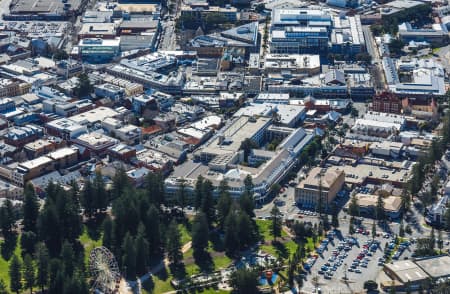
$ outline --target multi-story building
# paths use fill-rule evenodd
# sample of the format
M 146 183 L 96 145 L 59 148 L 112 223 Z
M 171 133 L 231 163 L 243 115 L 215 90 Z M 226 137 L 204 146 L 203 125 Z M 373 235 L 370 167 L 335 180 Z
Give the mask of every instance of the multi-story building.
M 419 29 L 413 28 L 409 22 L 405 22 L 398 26 L 398 30 L 399 36 L 402 41 L 407 43 L 411 41 L 418 41 L 416 42 L 425 41 L 434 44 L 443 44 L 448 38 L 448 31 L 445 25 L 441 24 L 433 24 L 431 29 Z
M 330 51 L 334 53 L 353 55 L 361 52 L 365 47 L 365 43 L 361 23 L 359 16 L 333 16 L 331 10 L 320 7 L 314 8 L 277 8 L 272 11 L 272 20 L 270 49 L 271 53 L 289 53 L 293 54 L 310 53 L 317 53 L 322 54 Z
M 77 123 L 69 119 L 65 118 L 61 118 L 47 123 L 45 126 L 47 133 L 61 138 L 67 140 L 74 138 L 80 135 L 88 132 L 87 127 L 83 125 Z
M 110 39 L 106 39 L 93 38 L 89 39 L 81 39 L 78 45 L 80 57 L 84 60 L 89 61 L 95 63 L 101 63 L 110 61 L 114 58 L 118 56 L 120 52 L 120 38 Z
M 320 205 L 322 205 L 322 209 L 327 209 L 343 186 L 345 181 L 345 174 L 343 170 L 336 168 L 323 169 L 319 167 L 314 167 L 309 173 L 308 177 L 299 183 L 295 190 L 295 201 L 303 207 L 316 209 Z
M 381 112 L 390 113 L 400 114 L 402 109 L 402 105 L 401 101 L 395 94 L 388 92 L 384 92 L 373 96 L 372 103 L 372 110 L 377 112 Z
M 37 139 L 43 135 L 43 128 L 33 125 L 27 125 L 22 127 L 13 127 L 8 130 L 4 137 L 7 144 L 17 147 L 21 147 L 28 143 L 33 141 Z
M 11 97 L 19 95 L 24 93 L 20 93 L 20 83 L 12 81 L 13 80 L 7 79 L 0 79 L 0 97 Z
M 189 5 L 183 5 L 181 8 L 181 16 L 190 16 L 196 18 L 200 22 L 202 18 L 203 18 L 210 14 L 217 14 L 222 16 L 230 22 L 236 22 L 237 20 L 238 10 L 234 7 L 228 5 L 225 7 L 211 6 L 206 2 L 196 2 Z

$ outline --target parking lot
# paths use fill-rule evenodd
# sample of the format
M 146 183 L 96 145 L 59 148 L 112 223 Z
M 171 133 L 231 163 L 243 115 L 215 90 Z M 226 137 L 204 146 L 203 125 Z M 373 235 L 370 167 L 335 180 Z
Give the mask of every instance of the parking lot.
M 357 233 L 353 236 L 343 236 L 339 230 L 331 236 L 328 240 L 324 240 L 318 250 L 319 255 L 314 263 L 310 268 L 304 284 L 303 290 L 310 293 L 316 291 L 315 276 L 317 280 L 317 285 L 321 290 L 322 293 L 335 293 L 339 291 L 346 293 L 363 290 L 364 282 L 368 280 L 377 280 L 377 277 L 387 259 L 384 259 L 384 249 L 386 242 L 392 249 L 390 255 L 395 255 L 399 250 L 400 246 L 395 244 L 392 237 L 381 233 L 373 241 L 368 230 L 359 229 Z M 412 251 L 411 246 L 404 243 L 405 250 L 399 255 L 398 259 L 410 258 Z

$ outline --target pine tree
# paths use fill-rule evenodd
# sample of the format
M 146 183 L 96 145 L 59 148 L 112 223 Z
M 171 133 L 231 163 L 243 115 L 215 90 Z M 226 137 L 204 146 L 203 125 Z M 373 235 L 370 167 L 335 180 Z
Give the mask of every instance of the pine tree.
M 227 252 L 228 255 L 233 256 L 236 254 L 240 246 L 240 240 L 238 234 L 238 226 L 237 215 L 235 211 L 230 211 L 227 217 L 226 216 L 224 231 L 225 233 L 224 238 L 225 248 Z
M 376 212 L 377 220 L 380 221 L 384 221 L 385 219 L 384 201 L 383 198 L 382 194 L 379 194 L 377 200 L 376 208 Z
M 250 193 L 245 192 L 241 195 L 239 202 L 241 208 L 248 216 L 253 217 L 255 216 L 254 211 L 255 206 L 253 197 L 249 194 Z
M 161 251 L 161 244 L 162 246 L 160 227 L 160 222 L 158 210 L 152 205 L 149 209 L 146 215 L 145 226 L 147 239 L 149 243 L 149 251 L 151 256 L 157 256 Z
M 113 222 L 110 216 L 108 215 L 107 215 L 104 220 L 102 225 L 103 231 L 102 241 L 102 245 L 109 249 L 112 249 L 112 245 L 114 244 L 114 239 Z
M 336 204 L 334 202 L 331 204 L 332 218 L 331 224 L 336 230 L 339 226 L 338 211 Z
M 271 225 L 271 233 L 273 236 L 275 242 L 277 239 L 277 237 L 281 237 L 282 225 L 282 217 L 281 213 L 276 205 L 274 205 L 270 213 L 272 222 Z
M 192 247 L 194 251 L 194 256 L 199 256 L 197 257 L 203 256 L 208 245 L 209 235 L 209 228 L 208 224 L 207 219 L 204 213 L 201 212 L 196 215 L 192 227 Z
M 349 210 L 348 210 L 350 215 L 354 217 L 359 216 L 360 212 L 359 209 L 359 205 L 358 200 L 356 196 L 356 194 L 353 194 L 350 201 L 351 201 L 349 205 Z
M 228 215 L 232 205 L 232 200 L 228 191 L 229 188 L 227 183 L 225 179 L 220 183 L 219 190 L 219 197 L 217 205 L 217 215 L 219 227 L 222 231 L 224 228 L 225 224 L 225 220 L 227 216 Z
M 134 245 L 134 241 L 129 232 L 125 235 L 125 237 L 122 246 L 122 266 L 124 269 L 126 279 L 131 280 L 135 279 L 136 275 L 136 249 Z
M 73 249 L 72 244 L 66 240 L 65 240 L 62 246 L 61 253 L 61 260 L 63 260 L 63 267 L 64 275 L 67 276 L 72 276 L 75 269 L 75 253 Z
M 130 184 L 125 170 L 123 166 L 120 166 L 115 173 L 113 178 L 112 181 L 112 195 L 113 199 L 115 199 L 121 196 L 125 190 L 126 189 L 130 187 Z M 151 174 L 153 173 L 149 173 L 149 175 Z
M 21 263 L 17 255 L 14 255 L 10 263 L 9 269 L 10 285 L 10 290 L 17 293 L 18 294 L 22 288 L 22 280 Z
M 168 257 L 168 258 L 172 265 L 177 266 L 181 263 L 183 256 L 181 250 L 181 236 L 176 222 L 172 221 L 169 226 L 167 230 L 167 239 L 166 250 Z
M 209 226 L 211 226 L 215 219 L 215 208 L 213 196 L 213 189 L 214 189 L 212 184 L 210 180 L 205 180 L 203 183 L 203 189 L 202 187 L 203 193 L 203 197 L 201 206 L 201 210 L 205 215 Z
M 105 187 L 105 183 L 102 175 L 101 172 L 96 172 L 93 183 L 94 197 L 94 208 L 96 213 L 98 210 L 102 211 L 106 210 L 109 201 L 107 193 Z
M 23 268 L 23 272 L 25 283 L 25 288 L 29 289 L 31 294 L 32 293 L 32 289 L 35 283 L 35 270 L 32 258 L 29 254 L 26 254 L 24 259 Z
M 136 243 L 136 270 L 139 275 L 145 274 L 147 271 L 147 267 L 149 263 L 149 245 L 145 235 L 145 229 L 144 225 L 140 222 L 138 229 L 138 231 L 135 243 Z
M 238 230 L 238 234 L 240 249 L 244 249 L 249 247 L 253 245 L 256 240 L 255 228 L 254 224 L 248 214 L 241 211 L 239 211 L 237 221 Z
M 150 203 L 154 204 L 156 208 L 160 209 L 160 204 L 164 204 L 165 200 L 164 191 L 164 180 L 163 176 L 160 172 L 154 173 L 152 172 L 147 175 L 145 186 Z
M 37 221 L 39 213 L 39 204 L 33 185 L 29 182 L 25 187 L 24 192 L 23 215 L 23 231 L 32 232 L 37 233 Z
M 13 236 L 13 231 L 15 227 L 15 221 L 14 210 L 12 202 L 8 199 L 4 202 L 4 204 L 0 208 L 0 220 L 1 232 L 3 236 L 6 240 Z
M 204 180 L 203 176 L 199 175 L 196 182 L 195 187 L 195 195 L 194 206 L 197 211 L 201 206 L 203 201 L 203 184 Z
M 182 179 L 181 179 L 179 184 L 177 192 L 176 191 L 177 197 L 177 201 L 181 208 L 183 213 L 184 213 L 184 209 L 186 204 L 187 199 L 186 186 L 186 180 Z
M 23 231 L 21 235 L 20 242 L 20 243 L 22 250 L 22 256 L 24 256 L 26 254 L 33 254 L 34 248 L 37 240 L 37 236 L 34 232 L 30 231 Z
M 45 288 L 45 287 L 48 283 L 49 273 L 49 254 L 47 248 L 46 248 L 44 243 L 38 243 L 36 246 L 35 255 L 37 271 L 36 284 L 41 288 L 41 292 L 43 292 Z
M 373 221 L 372 226 L 372 230 L 371 235 L 372 233 L 372 238 L 375 239 L 376 235 L 376 226 L 375 221 Z
M 86 180 L 81 194 L 81 204 L 84 209 L 85 214 L 90 218 L 93 214 L 95 210 L 95 190 L 90 180 Z
M 8 294 L 8 291 L 5 283 L 4 280 L 0 279 L 0 294 Z

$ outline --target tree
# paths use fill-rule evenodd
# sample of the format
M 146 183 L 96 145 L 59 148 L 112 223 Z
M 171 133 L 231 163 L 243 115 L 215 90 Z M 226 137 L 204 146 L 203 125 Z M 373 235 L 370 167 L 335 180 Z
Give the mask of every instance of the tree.
M 208 245 L 209 233 L 209 229 L 207 219 L 204 213 L 202 211 L 196 215 L 192 227 L 192 247 L 194 251 L 194 256 L 199 256 L 197 257 L 203 256 Z
M 14 210 L 12 202 L 8 199 L 7 198 L 2 207 L 0 207 L 0 220 L 1 232 L 4 238 L 8 239 L 13 235 L 13 231 L 15 227 L 15 221 Z
M 22 256 L 26 255 L 27 254 L 33 254 L 35 246 L 37 240 L 37 236 L 34 232 L 30 231 L 24 231 L 21 236 L 20 241 L 21 246 L 22 250 Z
M 158 211 L 154 205 L 151 205 L 146 215 L 145 222 L 146 233 L 147 239 L 149 243 L 149 252 L 152 257 L 158 255 L 161 251 L 161 247 L 162 243 L 161 239 L 160 224 L 159 214 Z
M 356 194 L 353 194 L 351 198 L 351 202 L 350 202 L 348 211 L 351 216 L 356 217 L 354 216 L 359 216 L 360 212 L 359 211 L 359 205 L 358 200 L 356 196 Z
M 75 253 L 73 249 L 72 244 L 66 240 L 65 240 L 62 246 L 60 257 L 61 260 L 63 260 L 63 264 L 62 262 L 63 268 L 64 276 L 72 276 L 74 272 L 76 260 L 75 259 Z
M 21 263 L 17 255 L 14 255 L 10 263 L 9 269 L 10 285 L 10 290 L 17 293 L 18 294 L 22 288 L 22 280 Z
M 274 205 L 271 211 L 271 218 L 272 222 L 271 227 L 271 232 L 274 238 L 274 241 L 276 241 L 277 237 L 281 237 L 282 225 L 282 217 L 281 213 L 276 205 Z
M 37 221 L 39 213 L 39 203 L 33 186 L 31 183 L 27 183 L 24 189 L 23 215 L 23 231 L 25 231 L 37 233 Z
M 245 294 L 254 294 L 258 293 L 257 284 L 258 286 L 258 280 L 257 282 L 258 275 L 257 271 L 249 269 L 243 268 L 239 269 L 232 273 L 230 281 L 230 285 L 232 286 L 236 293 Z
M 372 233 L 372 239 L 375 239 L 376 235 L 376 226 L 375 221 L 373 221 L 372 226 L 372 230 L 371 235 Z
M 438 232 L 438 236 L 437 245 L 439 249 L 439 254 L 442 254 L 443 244 L 444 240 L 443 239 L 442 232 L 439 228 Z
M 353 118 L 357 118 L 359 115 L 359 111 L 355 108 L 352 106 L 350 112 L 350 116 Z
M 391 52 L 392 53 L 397 54 L 395 55 L 401 54 L 402 48 L 406 45 L 399 39 L 392 39 L 390 43 L 389 44 L 389 48 Z
M 184 208 L 186 204 L 186 181 L 185 179 L 181 179 L 179 184 L 178 189 L 176 193 L 177 195 L 177 201 L 181 208 L 183 213 L 184 213 Z
M 199 175 L 196 182 L 195 187 L 195 196 L 194 205 L 195 209 L 199 209 L 201 206 L 203 198 L 203 184 L 204 180 L 203 176 Z
M 208 13 L 204 19 L 205 26 L 207 30 L 209 30 L 217 27 L 218 25 L 223 24 L 228 22 L 227 18 L 221 14 L 217 13 Z
M 4 280 L 0 279 L 0 294 L 8 294 L 8 291 L 5 283 Z
M 35 255 L 37 271 L 36 284 L 41 288 L 41 292 L 43 292 L 45 287 L 46 286 L 48 282 L 49 272 L 49 254 L 47 249 L 44 243 L 38 243 L 36 246 Z
M 238 235 L 239 241 L 240 249 L 245 249 L 253 245 L 256 240 L 256 233 L 255 224 L 247 213 L 245 213 L 242 211 L 238 211 L 237 218 Z
M 62 49 L 57 49 L 53 55 L 53 59 L 57 61 L 68 59 L 69 57 L 68 53 L 66 51 Z
M 253 198 L 249 193 L 245 192 L 241 195 L 239 202 L 241 208 L 245 213 L 251 217 L 255 217 L 254 210 L 255 207 Z
M 81 204 L 84 209 L 85 214 L 90 218 L 93 214 L 95 210 L 95 190 L 93 186 L 91 180 L 87 179 L 84 184 L 83 191 L 82 189 L 81 196 Z
M 254 140 L 247 138 L 243 140 L 240 146 L 240 150 L 243 150 L 244 152 L 244 161 L 247 162 L 248 162 L 248 157 L 250 154 L 251 150 L 258 147 L 258 146 Z
M 166 250 L 168 258 L 172 265 L 177 266 L 181 263 L 183 256 L 181 250 L 181 238 L 179 230 L 176 222 L 172 221 L 169 226 L 167 230 L 167 235 Z
M 26 254 L 24 259 L 23 268 L 23 272 L 25 283 L 25 288 L 29 289 L 31 294 L 32 293 L 32 289 L 35 283 L 35 270 L 32 258 L 29 254 Z
M 125 190 L 125 189 L 130 188 L 130 185 L 128 177 L 125 170 L 123 166 L 120 166 L 116 171 L 112 179 L 112 198 L 115 199 L 121 196 Z M 149 173 L 146 178 L 145 184 L 147 189 L 146 188 L 147 192 L 150 188 L 151 189 L 148 185 L 149 178 L 153 176 L 155 174 L 153 173 Z M 152 182 L 152 184 L 152 189 L 154 186 Z
M 125 275 L 126 279 L 130 280 L 135 279 L 136 275 L 136 248 L 135 248 L 133 239 L 129 233 L 127 233 L 123 242 L 122 249 L 123 254 L 122 255 L 122 265 L 124 268 Z
M 384 202 L 383 196 L 380 192 L 377 199 L 376 210 L 376 216 L 378 221 L 384 221 L 385 219 Z
M 230 211 L 232 204 L 232 200 L 228 191 L 229 188 L 226 180 L 225 179 L 220 183 L 219 188 L 219 198 L 217 204 L 217 216 L 219 227 L 222 231 L 224 228 L 225 224 L 225 220 Z
M 401 196 L 402 204 L 402 208 L 403 212 L 405 212 L 409 210 L 411 203 L 411 198 L 409 193 L 407 189 L 403 189 L 402 192 Z
M 238 232 L 238 228 L 237 211 L 233 209 L 229 211 L 229 213 L 227 217 L 226 217 L 224 229 L 224 239 L 225 249 L 228 255 L 233 256 L 236 254 L 239 249 L 240 245 L 240 242 Z
M 113 237 L 114 232 L 113 227 L 113 222 L 110 216 L 108 215 L 107 215 L 104 220 L 102 225 L 103 231 L 102 241 L 102 245 L 109 249 L 112 249 L 113 241 L 114 243 L 114 235 Z
M 74 93 L 78 98 L 82 98 L 87 96 L 91 94 L 94 90 L 94 88 L 89 79 L 88 75 L 84 73 L 81 73 L 78 78 L 78 82 L 75 88 L 74 89 Z
M 136 245 L 136 270 L 139 275 L 145 274 L 147 271 L 147 267 L 150 261 L 149 256 L 149 244 L 147 240 L 146 241 L 145 230 L 144 224 L 140 223 L 138 229 L 138 231 L 135 243 Z
M 338 211 L 338 209 L 335 203 L 333 202 L 331 205 L 332 219 L 331 224 L 336 230 L 339 226 Z
M 94 208 L 97 213 L 98 210 L 102 211 L 106 210 L 109 201 L 108 196 L 108 195 L 105 188 L 105 183 L 102 174 L 98 170 L 95 174 L 95 175 L 93 183 L 94 197 L 94 204 L 95 202 Z
M 202 191 L 203 197 L 201 207 L 201 211 L 205 214 L 208 225 L 211 226 L 215 219 L 215 208 L 214 204 L 213 191 L 214 189 L 211 181 L 207 180 L 206 179 L 203 183 L 203 189 L 202 187 L 203 193 Z

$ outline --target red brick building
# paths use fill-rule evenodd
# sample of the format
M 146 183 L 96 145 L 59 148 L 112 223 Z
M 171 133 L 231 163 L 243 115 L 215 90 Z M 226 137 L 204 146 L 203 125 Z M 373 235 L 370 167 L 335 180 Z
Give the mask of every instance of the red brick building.
M 387 92 L 383 92 L 383 93 L 375 95 L 373 98 L 372 106 L 372 110 L 378 112 L 400 114 L 402 110 L 402 101 L 395 94 Z

